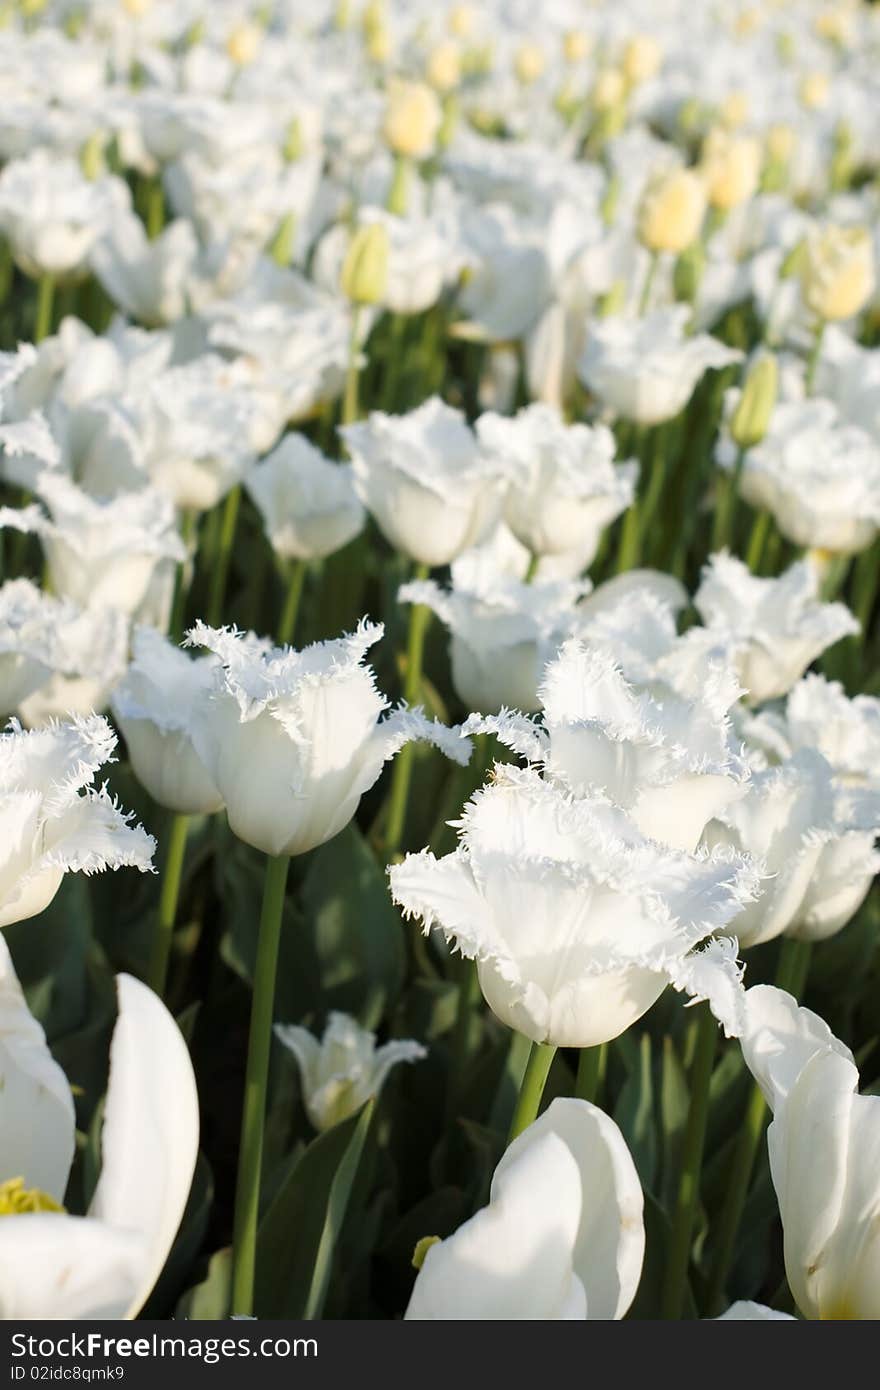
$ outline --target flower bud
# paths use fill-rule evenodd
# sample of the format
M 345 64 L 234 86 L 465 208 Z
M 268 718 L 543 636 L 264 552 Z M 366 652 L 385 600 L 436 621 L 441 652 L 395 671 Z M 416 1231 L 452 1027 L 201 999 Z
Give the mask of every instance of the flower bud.
M 534 43 L 524 43 L 518 47 L 515 55 L 514 66 L 517 78 L 525 86 L 531 85 L 541 77 L 546 67 L 546 57 L 540 46 Z
M 627 82 L 634 86 L 652 78 L 660 68 L 662 60 L 662 50 L 656 39 L 646 33 L 631 38 L 625 46 L 622 59 L 622 69 Z
M 293 258 L 297 223 L 295 213 L 289 213 L 282 220 L 275 235 L 267 248 L 269 256 L 281 267 L 289 266 Z
M 302 157 L 303 151 L 303 143 L 301 123 L 298 117 L 294 117 L 288 126 L 282 151 L 282 155 L 286 163 L 294 163 Z
M 382 301 L 387 284 L 390 243 L 387 229 L 383 223 L 375 222 L 359 227 L 353 235 L 343 264 L 340 283 L 343 293 L 355 304 L 375 304 Z
M 807 240 L 802 277 L 802 292 L 807 306 L 824 321 L 846 319 L 858 313 L 873 293 L 875 286 L 873 247 L 870 233 L 866 227 L 847 227 L 831 226 Z
M 702 153 L 702 171 L 707 184 L 709 201 L 713 208 L 725 212 L 751 199 L 757 188 L 762 164 L 761 149 L 758 141 L 752 137 L 737 136 L 720 128 L 716 128 L 707 134 Z
M 593 109 L 598 112 L 609 111 L 620 104 L 624 98 L 626 90 L 626 85 L 622 72 L 616 68 L 606 68 L 598 73 L 590 97 Z
M 568 30 L 563 37 L 563 55 L 566 63 L 573 64 L 581 62 L 587 58 L 592 48 L 592 40 L 590 35 L 581 30 Z
M 239 67 L 248 66 L 254 61 L 258 53 L 262 42 L 263 32 L 259 25 L 252 22 L 244 21 L 234 27 L 227 38 L 226 47 L 227 53 L 232 62 Z
M 451 33 L 460 38 L 466 37 L 473 31 L 475 23 L 475 15 L 472 7 L 465 4 L 457 4 L 449 11 L 447 25 Z
M 720 108 L 719 115 L 722 125 L 728 129 L 735 129 L 745 124 L 749 118 L 750 104 L 748 94 L 742 91 L 733 91 L 727 95 Z
M 122 0 L 123 8 L 127 14 L 135 18 L 139 18 L 145 15 L 152 8 L 153 0 Z
M 830 92 L 830 82 L 827 74 L 820 72 L 815 72 L 805 76 L 799 84 L 798 95 L 803 106 L 809 110 L 816 110 L 824 108 L 828 103 Z
M 431 51 L 427 60 L 425 74 L 428 82 L 437 92 L 446 93 L 458 86 L 461 75 L 461 67 L 459 50 L 456 44 L 450 41 L 438 43 Z
M 442 117 L 441 109 L 435 93 L 426 84 L 394 78 L 389 84 L 388 99 L 383 130 L 386 141 L 393 152 L 416 159 L 426 158 L 433 150 Z
M 789 124 L 778 123 L 771 126 L 767 131 L 765 143 L 767 159 L 775 163 L 784 164 L 788 162 L 794 150 L 795 144 L 795 132 Z
M 387 63 L 391 54 L 391 41 L 390 34 L 387 28 L 383 26 L 377 26 L 369 31 L 366 37 L 366 47 L 367 55 L 370 61 L 378 65 L 383 65 Z
M 778 390 L 778 366 L 776 358 L 770 353 L 758 358 L 749 370 L 730 423 L 730 433 L 735 443 L 743 450 L 755 447 L 765 436 L 776 401 Z
M 96 130 L 85 143 L 80 153 L 80 164 L 84 177 L 93 182 L 106 172 L 106 166 L 104 158 L 104 133 Z
M 706 206 L 706 189 L 699 175 L 687 169 L 675 169 L 664 173 L 651 181 L 641 201 L 637 228 L 639 240 L 650 251 L 679 253 L 692 244 L 699 234 Z
M 784 259 L 780 267 L 779 274 L 781 280 L 802 276 L 807 256 L 807 243 L 805 237 L 793 246 Z

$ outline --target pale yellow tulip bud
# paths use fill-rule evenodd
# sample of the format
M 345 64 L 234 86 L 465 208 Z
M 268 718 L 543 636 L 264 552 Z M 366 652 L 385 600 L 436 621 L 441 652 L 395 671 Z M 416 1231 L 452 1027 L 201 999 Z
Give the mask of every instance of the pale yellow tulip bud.
M 461 60 L 458 46 L 453 41 L 445 41 L 436 45 L 430 52 L 426 63 L 425 74 L 428 82 L 438 92 L 445 93 L 455 89 L 459 84 L 461 76 Z
M 660 68 L 662 60 L 662 50 L 656 39 L 649 35 L 642 34 L 631 38 L 625 46 L 622 59 L 623 74 L 630 84 L 637 85 L 653 77 Z
M 570 64 L 576 64 L 584 61 L 589 55 L 593 46 L 592 37 L 584 31 L 578 30 L 568 30 L 563 37 L 563 52 L 564 60 Z
M 383 223 L 371 223 L 358 228 L 352 238 L 343 265 L 340 280 L 341 291 L 353 302 L 361 305 L 376 304 L 382 301 L 387 285 L 390 244 L 387 230 Z
M 423 159 L 430 155 L 434 148 L 442 117 L 442 111 L 435 92 L 425 84 L 393 78 L 388 87 L 388 97 L 383 130 L 385 139 L 393 152 L 415 159 Z
M 843 320 L 857 314 L 864 306 L 873 293 L 875 286 L 874 256 L 872 240 L 868 228 L 831 226 L 808 239 L 802 275 L 802 292 L 806 305 L 823 321 Z
M 104 158 L 105 138 L 103 132 L 94 132 L 85 143 L 80 152 L 80 164 L 84 177 L 93 182 L 106 172 L 106 163 Z
M 365 45 L 368 58 L 376 65 L 385 65 L 389 60 L 392 49 L 390 32 L 385 26 L 377 26 L 367 32 Z
M 738 136 L 716 127 L 707 136 L 703 146 L 701 169 L 706 182 L 709 201 L 712 207 L 722 212 L 726 212 L 750 199 L 757 189 L 762 165 L 762 153 L 760 143 L 752 137 Z
M 735 443 L 743 450 L 754 448 L 765 437 L 775 405 L 778 392 L 778 366 L 776 358 L 771 354 L 761 356 L 752 366 L 748 373 L 730 422 L 730 433 Z
M 737 17 L 734 23 L 734 32 L 740 37 L 746 37 L 757 30 L 761 25 L 763 18 L 760 10 L 756 7 L 751 7 L 741 12 Z
M 852 36 L 852 15 L 841 7 L 824 9 L 814 19 L 814 31 L 819 37 L 841 46 L 847 45 Z
M 794 150 L 795 142 L 795 133 L 790 125 L 779 123 L 771 126 L 767 131 L 765 145 L 768 159 L 774 163 L 785 164 L 789 161 Z
M 601 112 L 608 111 L 619 105 L 623 101 L 626 91 L 626 83 L 622 72 L 616 68 L 608 67 L 598 73 L 590 96 L 591 104 L 594 110 Z
M 447 21 L 447 26 L 450 32 L 457 37 L 464 38 L 471 34 L 475 26 L 475 15 L 472 7 L 465 4 L 457 4 L 450 10 Z
M 243 67 L 250 65 L 256 58 L 262 43 L 263 32 L 259 25 L 249 21 L 244 21 L 234 27 L 227 38 L 226 47 L 228 56 L 236 66 Z
M 134 18 L 141 18 L 152 8 L 153 0 L 122 0 L 122 7 L 127 14 Z
M 524 43 L 517 48 L 514 60 L 514 70 L 519 81 L 525 86 L 531 85 L 541 77 L 546 67 L 546 57 L 541 47 L 533 43 Z
M 344 31 L 350 28 L 352 23 L 352 9 L 351 0 L 337 0 L 333 21 L 334 27 L 339 31 Z
M 747 94 L 741 91 L 733 91 L 725 98 L 719 110 L 719 116 L 722 123 L 727 129 L 735 129 L 742 126 L 748 121 L 750 112 L 750 102 Z
M 691 244 L 699 234 L 706 207 L 706 188 L 698 173 L 685 169 L 675 169 L 663 173 L 651 181 L 642 197 L 638 215 L 637 229 L 639 239 L 646 248 L 654 252 L 670 252 L 678 254 Z
M 365 6 L 361 16 L 361 23 L 363 31 L 367 34 L 374 29 L 383 29 L 387 27 L 387 12 L 384 0 L 369 0 L 369 3 Z
M 824 108 L 828 103 L 830 95 L 830 81 L 828 75 L 822 72 L 815 72 L 805 76 L 800 82 L 798 90 L 799 99 L 804 107 L 809 110 L 816 110 Z

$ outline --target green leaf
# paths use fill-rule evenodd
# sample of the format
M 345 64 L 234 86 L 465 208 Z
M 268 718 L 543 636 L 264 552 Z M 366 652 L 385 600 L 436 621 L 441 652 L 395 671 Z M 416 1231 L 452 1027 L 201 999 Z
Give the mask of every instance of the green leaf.
M 646 1245 L 641 1277 L 634 1301 L 626 1317 L 635 1320 L 655 1320 L 660 1318 L 663 1301 L 663 1291 L 668 1268 L 668 1255 L 671 1236 L 671 1223 L 657 1201 L 649 1192 L 645 1192 L 644 1218 Z M 687 1319 L 695 1319 L 697 1314 L 690 1285 L 686 1284 L 682 1316 Z
M 161 1274 L 146 1304 L 138 1316 L 144 1318 L 167 1317 L 190 1276 L 190 1271 L 204 1239 L 214 1198 L 214 1182 L 211 1167 L 201 1150 L 198 1157 L 188 1200 L 178 1233 Z
M 660 1113 L 662 1144 L 662 1203 L 666 1210 L 671 1210 L 675 1195 L 675 1187 L 679 1171 L 680 1149 L 687 1118 L 689 1103 L 689 1090 L 684 1070 L 672 1039 L 666 1035 L 663 1040 L 663 1050 L 660 1093 Z
M 652 1073 L 651 1040 L 649 1033 L 642 1033 L 639 1044 L 639 1066 L 628 1077 L 621 1091 L 614 1115 L 631 1151 L 643 1185 L 647 1189 L 653 1188 L 657 1162 L 657 1143 L 654 1110 L 654 1093 Z
M 327 1008 L 343 1010 L 359 1018 L 363 1025 L 374 1028 L 396 1000 L 402 987 L 405 965 L 404 926 L 389 897 L 385 875 L 357 826 L 352 823 L 336 837 L 315 851 L 302 886 L 301 901 L 314 943 L 321 988 Z
M 375 1105 L 370 1100 L 357 1115 L 318 1136 L 295 1165 L 262 1218 L 258 1234 L 255 1306 L 261 1318 L 320 1318 L 329 1282 L 334 1250 L 340 1233 Z

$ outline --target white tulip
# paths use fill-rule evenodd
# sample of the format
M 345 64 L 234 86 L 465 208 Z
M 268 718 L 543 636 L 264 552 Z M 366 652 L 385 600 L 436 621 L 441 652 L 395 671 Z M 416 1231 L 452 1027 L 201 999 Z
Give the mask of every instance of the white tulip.
M 731 847 L 757 857 L 769 874 L 758 895 L 729 925 L 744 948 L 785 933 L 808 940 L 830 936 L 846 924 L 864 898 L 880 863 L 872 845 L 880 819 L 880 798 L 856 801 L 836 789 L 831 767 L 820 753 L 804 747 L 784 764 L 753 772 L 744 797 L 725 808 L 707 828 L 704 838 L 709 845 Z
M 496 718 L 473 715 L 464 723 L 464 732 L 491 732 L 531 762 L 543 765 L 547 776 L 576 797 L 599 794 L 627 813 L 641 833 L 675 849 L 694 851 L 707 822 L 743 793 L 748 768 L 733 748 L 728 711 L 739 689 L 709 666 L 700 699 L 668 690 L 655 696 L 628 683 L 610 652 L 570 638 L 546 668 L 538 694 L 543 712 L 541 724 L 507 712 Z
M 844 421 L 832 401 L 817 398 L 777 405 L 763 442 L 746 452 L 741 479 L 741 494 L 752 506 L 770 510 L 782 534 L 796 544 L 848 554 L 866 549 L 880 532 L 880 446 L 863 430 Z
M 60 276 L 77 275 L 85 269 L 91 250 L 113 217 L 130 205 L 130 194 L 123 180 L 114 175 L 88 180 L 75 160 L 55 157 L 44 149 L 37 149 L 27 157 L 9 162 L 0 175 L 0 229 L 7 239 L 16 262 L 27 274 L 35 277 L 45 274 Z
M 760 1084 L 774 1117 L 767 1134 L 771 1173 L 782 1218 L 786 1275 L 799 1309 L 807 1318 L 829 1320 L 877 1319 L 880 1315 L 880 1228 L 877 1221 L 880 1192 L 877 1155 L 880 1144 L 880 1097 L 858 1095 L 859 1075 L 850 1050 L 833 1035 L 824 1021 L 783 991 L 770 986 L 756 986 L 746 992 L 746 1028 L 741 1040 L 745 1061 Z
M 132 766 L 139 780 L 159 804 L 181 814 L 211 814 L 223 808 L 223 799 L 194 748 L 190 730 L 201 703 L 206 701 L 213 686 L 216 657 L 192 658 L 152 628 L 140 627 L 134 633 L 132 664 L 112 695 L 112 710 L 125 738 Z
M 130 317 L 146 325 L 170 324 L 184 315 L 187 308 L 187 283 L 198 255 L 198 245 L 192 225 L 184 220 L 177 220 L 168 225 L 154 241 L 149 241 L 142 222 L 134 213 L 126 212 L 115 217 L 91 253 L 91 264 L 98 279 L 117 305 Z
M 729 1309 L 714 1320 L 797 1320 L 790 1314 L 783 1313 L 762 1304 L 746 1300 L 740 1300 L 731 1305 Z
M 4 941 L 0 940 L 0 1011 L 3 1019 L 0 1172 L 0 1316 L 8 1320 L 52 1319 L 59 1320 L 135 1318 L 159 1277 L 179 1226 L 188 1197 L 198 1150 L 199 1124 L 198 1098 L 188 1050 L 170 1013 L 148 988 L 128 975 L 117 976 L 118 1016 L 111 1045 L 109 1081 L 103 1122 L 101 1174 L 86 1216 L 69 1215 L 61 1205 L 74 1152 L 75 1110 L 66 1077 L 52 1057 L 41 1028 L 28 1011 Z
M 752 575 L 745 564 L 725 552 L 711 556 L 693 602 L 708 628 L 727 638 L 735 654 L 738 674 L 750 704 L 758 704 L 786 693 L 813 660 L 841 638 L 859 632 L 859 624 L 844 603 L 820 603 L 816 569 L 807 562 L 796 563 L 778 578 L 763 578 Z
M 614 465 L 616 445 L 611 431 L 604 426 L 566 425 L 559 411 L 549 405 L 535 404 L 521 410 L 512 420 L 487 412 L 476 421 L 477 438 L 484 453 L 496 463 L 509 484 L 504 516 L 508 527 L 533 554 L 542 555 L 578 551 L 585 569 L 594 559 L 603 530 L 633 502 L 639 467 L 636 460 Z
M 22 509 L 0 508 L 0 525 L 37 534 L 42 542 L 53 590 L 85 608 L 113 608 L 134 615 L 147 595 L 150 583 L 159 566 L 183 561 L 185 552 L 176 528 L 172 501 L 150 487 L 109 500 L 93 499 L 62 474 L 44 473 L 39 480 L 39 494 L 51 515 L 34 505 Z
M 353 486 L 351 466 L 334 463 L 328 459 L 302 434 L 289 433 L 271 454 L 250 468 L 245 477 L 245 487 L 260 512 L 269 539 L 276 554 L 285 559 L 318 559 L 332 554 L 347 544 L 364 528 L 365 512 Z
M 446 564 L 483 538 L 497 518 L 504 498 L 497 465 L 482 457 L 473 434 L 462 413 L 434 397 L 406 415 L 394 416 L 375 411 L 365 420 L 339 430 L 351 455 L 357 492 L 390 543 L 416 561 L 432 567 Z
M 634 319 L 614 316 L 593 323 L 578 369 L 581 380 L 605 408 L 623 418 L 647 427 L 675 417 L 685 406 L 706 369 L 718 369 L 741 360 L 743 354 L 706 335 L 687 336 L 687 324 L 691 311 L 687 305 L 678 305 Z
M 609 1320 L 622 1318 L 632 1302 L 640 1280 L 645 1246 L 642 1190 L 633 1159 L 616 1123 L 595 1106 L 579 1099 L 559 1098 L 509 1146 L 494 1172 L 488 1204 L 448 1238 L 429 1246 L 404 1317 L 409 1320 Z
M 296 1058 L 300 1073 L 303 1102 L 309 1119 L 316 1130 L 323 1131 L 337 1125 L 360 1109 L 370 1098 L 378 1095 L 391 1069 L 400 1062 L 415 1062 L 427 1056 L 426 1049 L 416 1041 L 394 1039 L 377 1048 L 375 1035 L 345 1013 L 331 1012 L 320 1040 L 302 1026 L 276 1024 L 274 1031 L 279 1040 Z
M 97 770 L 111 759 L 117 739 L 105 718 L 95 715 L 26 732 L 14 720 L 0 736 L 0 817 L 5 831 L 0 849 L 0 927 L 35 916 L 51 903 L 66 871 L 92 873 L 128 865 L 150 871 L 156 842 L 139 826 L 131 826 L 104 786 L 96 791 L 92 785 Z
M 420 710 L 401 709 L 380 720 L 387 703 L 376 689 L 373 671 L 362 664 L 367 651 L 382 636 L 383 627 L 362 621 L 356 633 L 297 650 L 272 648 L 269 643 L 228 629 L 213 629 L 200 622 L 187 634 L 187 644 L 206 647 L 218 657 L 212 690 L 192 718 L 193 744 L 225 802 L 230 826 L 241 839 L 272 856 L 300 854 L 332 838 L 349 823 L 363 794 L 376 782 L 384 765 L 406 742 L 419 738 L 433 742 L 455 761 L 467 763 L 471 747 L 453 730 L 427 720 Z
M 827 680 L 822 674 L 810 673 L 793 687 L 786 702 L 784 717 L 774 710 L 763 711 L 745 725 L 745 735 L 777 759 L 784 761 L 800 748 L 815 748 L 826 758 L 841 783 L 851 785 L 880 785 L 880 697 L 862 694 L 849 698 L 840 682 Z
M 697 857 L 646 840 L 624 814 L 600 799 L 574 798 L 531 771 L 496 765 L 492 782 L 474 795 L 457 824 L 461 838 L 457 850 L 439 860 L 426 850 L 389 869 L 392 895 L 407 915 L 421 918 L 426 933 L 436 924 L 465 957 L 475 959 L 484 996 L 497 1018 L 534 1041 L 586 1048 L 615 1038 L 648 1010 L 668 983 L 709 1000 L 731 1033 L 737 1030 L 737 1000 L 742 991 L 732 945 L 716 942 L 700 953 L 692 949 L 724 927 L 754 893 L 756 873 L 741 856 L 728 854 Z

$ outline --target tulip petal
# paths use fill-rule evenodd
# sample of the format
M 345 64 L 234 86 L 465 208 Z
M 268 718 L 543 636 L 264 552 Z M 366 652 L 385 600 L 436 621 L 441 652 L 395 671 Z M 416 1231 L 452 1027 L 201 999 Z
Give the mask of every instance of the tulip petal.
M 800 1006 L 790 994 L 774 986 L 756 984 L 745 992 L 745 1030 L 740 1038 L 744 1060 L 758 1083 L 771 1109 L 775 1112 L 779 1103 L 785 1099 L 803 1068 L 817 1051 L 830 1049 L 852 1062 L 852 1052 L 835 1037 L 824 1020 L 810 1010 Z
M 136 1231 L 116 1229 L 96 1220 L 42 1212 L 0 1218 L 0 1318 L 7 1320 L 27 1320 L 120 1319 L 134 1303 L 144 1259 L 143 1239 Z
M 198 1096 L 189 1054 L 178 1027 L 160 999 L 140 982 L 123 973 L 117 977 L 119 1013 L 111 1047 L 110 1070 L 102 1143 L 102 1169 L 89 1214 L 117 1230 L 140 1235 L 143 1247 L 137 1286 L 131 1295 L 125 1316 L 134 1317 L 155 1284 L 177 1232 L 187 1202 L 198 1150 L 199 1132 Z

